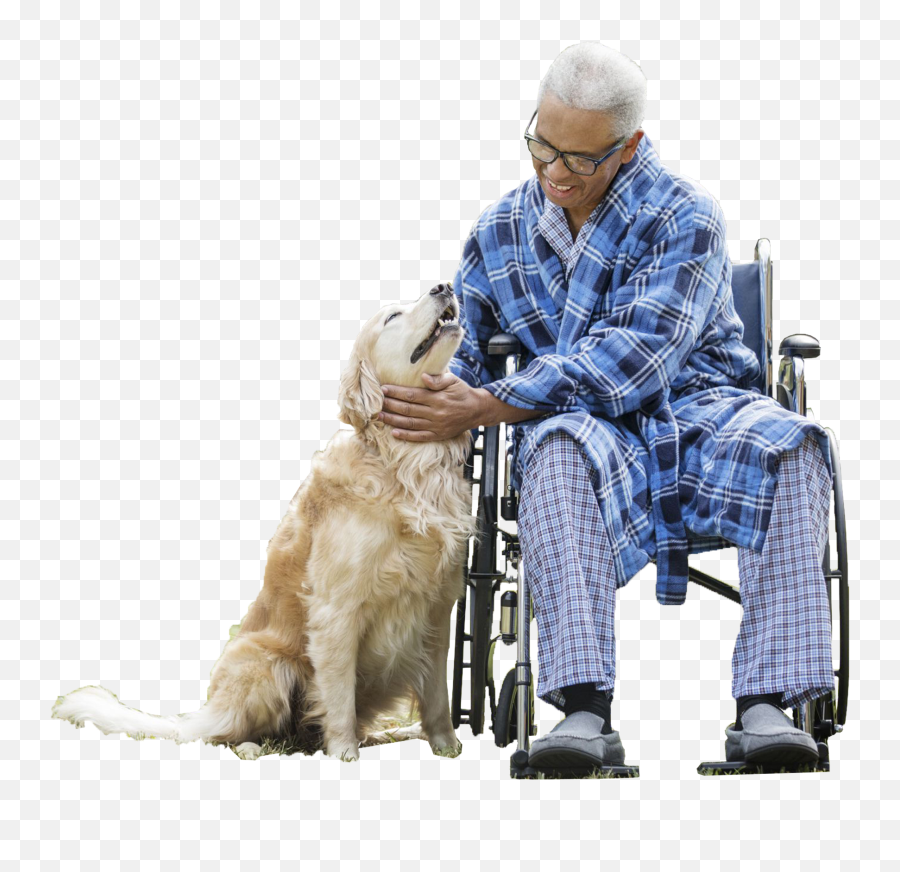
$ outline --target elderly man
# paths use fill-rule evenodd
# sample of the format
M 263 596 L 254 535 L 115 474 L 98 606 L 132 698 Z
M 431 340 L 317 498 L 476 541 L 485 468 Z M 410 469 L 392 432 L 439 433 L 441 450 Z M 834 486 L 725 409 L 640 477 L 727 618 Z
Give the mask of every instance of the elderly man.
M 829 610 L 821 565 L 827 539 L 831 465 L 825 430 L 748 387 L 758 373 L 758 361 L 742 343 L 743 327 L 734 309 L 724 215 L 705 188 L 666 169 L 641 129 L 647 81 L 633 61 L 597 43 L 581 43 L 560 53 L 540 85 L 535 132 L 525 134 L 536 174 L 482 212 L 466 241 L 454 286 L 466 335 L 448 372 L 415 390 L 386 385 L 382 419 L 399 439 L 422 441 L 451 438 L 466 429 L 518 421 L 514 484 L 520 496 L 518 528 L 524 566 L 529 575 L 538 625 L 538 696 L 565 712 L 565 719 L 531 746 L 531 765 L 557 767 L 623 763 L 625 749 L 609 718 L 615 678 L 615 592 L 655 557 L 658 602 L 679 605 L 686 597 L 689 528 L 692 552 L 737 545 L 743 616 L 732 660 L 736 721 L 726 728 L 726 759 L 784 765 L 816 761 L 816 745 L 782 711 L 833 689 Z M 500 329 L 518 336 L 527 366 L 507 377 L 486 354 L 488 339 Z

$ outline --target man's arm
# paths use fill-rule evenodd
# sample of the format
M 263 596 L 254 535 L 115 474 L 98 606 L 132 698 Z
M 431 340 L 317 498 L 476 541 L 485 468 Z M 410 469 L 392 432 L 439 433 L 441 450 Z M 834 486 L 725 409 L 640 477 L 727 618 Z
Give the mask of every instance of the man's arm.
M 482 387 L 475 392 L 479 397 L 481 405 L 478 415 L 478 420 L 475 426 L 494 426 L 502 422 L 509 423 L 515 423 L 539 417 L 547 413 L 540 410 L 526 409 L 510 405 L 498 399 Z
M 625 284 L 615 290 L 615 307 L 606 317 L 596 321 L 566 354 L 549 353 L 536 356 L 523 371 L 486 383 L 483 388 L 507 405 L 522 408 L 540 406 L 544 412 L 562 413 L 579 409 L 613 419 L 635 410 L 653 416 L 668 400 L 671 385 L 683 368 L 710 314 L 718 289 L 729 271 L 724 218 L 717 203 L 711 197 L 680 201 L 673 210 L 652 245 L 641 258 Z
M 540 417 L 552 410 L 547 408 L 527 408 L 509 404 L 495 397 L 481 386 L 502 377 L 502 363 L 497 359 L 491 359 L 486 353 L 490 338 L 501 329 L 499 322 L 499 310 L 493 296 L 486 269 L 485 260 L 478 241 L 476 222 L 465 242 L 459 267 L 453 282 L 460 313 L 460 323 L 464 330 L 462 341 L 448 367 L 450 371 L 472 389 L 464 403 L 466 413 L 472 416 L 466 420 L 468 429 L 505 423 L 515 423 Z

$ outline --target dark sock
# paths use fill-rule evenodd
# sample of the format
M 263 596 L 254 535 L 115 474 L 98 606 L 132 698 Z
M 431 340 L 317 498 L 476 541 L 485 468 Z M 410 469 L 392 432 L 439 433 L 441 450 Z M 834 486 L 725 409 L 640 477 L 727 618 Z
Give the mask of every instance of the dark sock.
M 578 711 L 589 711 L 601 717 L 604 722 L 600 733 L 606 735 L 613 731 L 610 724 L 611 716 L 611 700 L 605 691 L 596 691 L 594 682 L 578 684 L 562 688 L 565 699 L 564 711 L 566 716 Z
M 782 702 L 783 694 L 780 692 L 774 693 L 752 695 L 741 697 L 737 699 L 737 711 L 735 725 L 735 730 L 738 731 L 742 730 L 741 716 L 751 706 L 760 703 L 767 703 L 775 706 L 780 709 L 783 709 Z

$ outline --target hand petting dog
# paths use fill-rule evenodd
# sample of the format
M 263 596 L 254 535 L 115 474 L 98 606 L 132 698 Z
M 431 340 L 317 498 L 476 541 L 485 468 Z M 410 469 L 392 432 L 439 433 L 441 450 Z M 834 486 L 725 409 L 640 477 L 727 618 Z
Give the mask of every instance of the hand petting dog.
M 425 389 L 391 385 L 380 385 L 384 395 L 383 410 L 377 417 L 387 425 L 393 427 L 392 434 L 395 438 L 412 442 L 444 441 L 482 425 L 485 389 L 474 389 L 453 373 L 445 372 L 437 377 L 423 372 L 422 379 Z

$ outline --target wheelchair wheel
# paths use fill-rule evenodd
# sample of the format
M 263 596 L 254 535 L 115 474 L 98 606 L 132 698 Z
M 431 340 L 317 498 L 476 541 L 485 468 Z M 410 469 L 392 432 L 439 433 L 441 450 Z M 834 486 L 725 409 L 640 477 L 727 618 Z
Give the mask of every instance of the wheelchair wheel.
M 834 718 L 835 731 L 840 731 L 846 720 L 849 686 L 849 662 L 850 658 L 849 645 L 849 587 L 845 508 L 843 495 L 842 476 L 837 439 L 831 428 L 825 428 L 828 436 L 833 470 L 834 517 L 837 552 L 837 570 L 831 570 L 830 545 L 826 545 L 824 562 L 824 566 L 829 603 L 831 609 L 831 582 L 834 577 L 838 580 L 839 620 L 839 667 L 835 674 L 837 679 L 837 699 L 836 710 L 829 716 Z
M 484 729 L 490 635 L 493 619 L 494 581 L 505 576 L 505 572 L 497 572 L 497 529 L 499 426 L 482 429 L 482 449 L 474 447 L 464 470 L 467 479 L 473 481 L 473 494 L 477 494 L 477 530 L 473 544 L 472 567 L 466 569 L 466 589 L 457 606 L 457 615 L 451 717 L 454 729 L 465 723 L 471 727 L 473 735 L 479 735 Z M 463 669 L 469 669 L 470 697 L 468 709 L 463 706 Z M 474 477 L 474 458 L 477 454 L 482 456 L 481 476 Z M 467 641 L 469 645 L 467 661 L 464 645 Z
M 517 739 L 517 715 L 515 675 L 515 668 L 505 676 L 498 699 L 496 712 L 493 724 L 494 742 L 499 747 L 505 747 Z
M 497 702 L 495 717 L 492 725 L 495 744 L 499 747 L 505 747 L 518 740 L 518 689 L 516 683 L 516 671 L 514 667 L 505 676 Z M 533 732 L 532 728 L 534 717 L 529 693 L 529 715 L 527 722 L 529 733 Z M 533 688 L 533 680 L 529 690 Z

